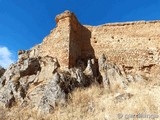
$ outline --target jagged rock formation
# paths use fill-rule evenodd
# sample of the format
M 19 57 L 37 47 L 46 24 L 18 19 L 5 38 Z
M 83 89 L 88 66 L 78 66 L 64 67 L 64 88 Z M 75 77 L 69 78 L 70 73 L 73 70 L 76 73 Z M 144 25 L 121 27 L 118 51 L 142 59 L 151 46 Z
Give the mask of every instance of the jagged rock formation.
M 104 87 L 109 87 L 110 90 L 111 88 L 111 90 L 118 86 L 119 87 L 118 89 L 124 88 L 126 87 L 128 82 L 124 75 L 122 74 L 120 69 L 115 65 L 111 63 L 107 63 L 106 60 L 106 58 L 104 54 L 99 58 L 98 63 L 99 61 L 99 70 L 100 74 L 102 77 L 102 79 Z
M 87 66 L 89 66 L 85 69 L 84 73 L 81 67 L 77 68 L 65 69 L 66 70 L 61 69 L 57 59 L 50 56 L 41 57 L 36 54 L 34 55 L 32 54 L 35 49 L 32 49 L 28 51 L 19 51 L 19 58 L 17 62 L 9 67 L 0 79 L 0 106 L 3 107 L 8 107 L 8 108 L 12 107 L 17 104 L 24 107 L 28 106 L 37 110 L 38 110 L 43 113 L 49 113 L 53 111 L 55 106 L 58 104 L 64 104 L 67 99 L 68 95 L 74 88 L 79 87 L 84 87 L 88 86 L 92 83 L 94 78 L 93 69 L 90 62 L 89 61 Z
M 125 89 L 131 81 L 141 81 L 145 78 L 150 79 L 153 77 L 158 76 L 160 68 L 159 65 L 160 61 L 159 50 L 159 29 L 160 21 L 150 22 L 136 22 L 124 23 L 110 24 L 99 26 L 85 26 L 81 25 L 74 14 L 68 11 L 66 11 L 56 17 L 57 26 L 43 41 L 42 43 L 34 47 L 30 50 L 20 50 L 18 53 L 18 61 L 14 64 L 13 64 L 6 70 L 0 67 L 0 106 L 9 108 L 17 105 L 21 107 L 29 107 L 44 113 L 50 113 L 53 111 L 57 104 L 65 104 L 68 98 L 68 94 L 78 87 L 89 87 L 92 83 L 101 84 L 106 88 L 114 92 L 118 92 L 118 89 Z M 128 95 L 128 93 L 123 95 Z
M 89 77 L 94 77 L 93 74 L 89 74 L 85 73 L 84 75 L 83 71 L 79 68 L 75 68 L 64 70 L 60 70 L 58 60 L 55 58 L 48 56 L 42 57 L 38 56 L 30 56 L 33 54 L 29 54 L 33 51 L 19 51 L 19 59 L 16 63 L 11 65 L 0 79 L 0 105 L 4 107 L 12 107 L 16 104 L 23 106 L 27 106 L 28 104 L 32 109 L 32 107 L 39 110 L 40 111 L 45 113 L 49 113 L 53 110 L 57 103 L 65 103 L 65 102 L 67 98 L 67 94 L 71 92 L 75 87 L 81 87 L 90 85 L 91 83 L 90 79 L 86 79 Z M 93 69 L 90 69 L 89 73 Z
M 5 70 L 5 69 L 0 66 L 0 77 L 4 74 Z

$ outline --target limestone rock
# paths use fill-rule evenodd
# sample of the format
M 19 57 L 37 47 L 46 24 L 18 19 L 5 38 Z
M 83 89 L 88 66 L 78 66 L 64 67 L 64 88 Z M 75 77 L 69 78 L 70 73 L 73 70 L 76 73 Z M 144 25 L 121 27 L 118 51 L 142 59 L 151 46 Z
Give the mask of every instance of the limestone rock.
M 0 66 L 0 77 L 4 74 L 5 70 L 5 69 Z
M 138 82 L 139 81 L 143 81 L 144 79 L 141 75 L 137 74 L 134 76 L 134 80 Z
M 109 86 L 110 83 L 109 82 L 107 74 L 107 69 L 106 58 L 104 54 L 98 59 L 98 61 L 99 71 L 101 76 L 102 76 L 103 85 L 105 86 Z
M 90 76 L 94 76 L 93 69 L 93 64 L 91 60 L 88 60 L 87 66 L 84 72 L 86 75 Z
M 32 50 L 28 51 L 19 51 L 19 59 L 16 63 L 11 65 L 6 71 L 0 79 L 0 106 L 7 107 L 14 107 L 14 103 L 20 106 L 30 106 L 31 109 L 35 109 L 42 113 L 49 113 L 53 112 L 57 104 L 64 104 L 67 98 L 67 95 L 77 87 L 83 87 L 87 86 L 91 84 L 91 80 L 89 78 L 94 77 L 92 65 L 90 59 L 86 68 L 85 73 L 81 68 L 61 69 L 57 59 L 49 56 L 42 57 L 35 55 L 30 56 L 30 53 L 32 53 Z
M 134 77 L 133 76 L 128 74 L 126 78 L 127 78 L 128 82 L 133 82 L 134 81 Z
M 106 58 L 104 54 L 99 58 L 98 63 L 99 61 L 99 71 L 102 77 L 102 79 L 104 87 L 108 88 L 112 90 L 114 90 L 124 88 L 127 86 L 127 81 L 125 77 L 126 76 L 123 76 L 120 70 L 116 65 L 109 63 L 106 62 Z
M 4 89 L 0 91 L 0 106 L 2 107 L 6 107 L 8 108 L 12 107 L 15 102 L 15 99 L 12 91 L 6 88 L 2 88 Z
M 116 103 L 120 102 L 124 102 L 123 101 L 131 98 L 132 96 L 133 98 L 133 94 L 129 93 L 125 93 L 120 95 L 119 95 L 115 97 L 115 101 Z
M 58 84 L 60 78 L 58 76 L 57 78 L 57 73 L 54 74 L 56 75 L 54 75 L 52 80 L 50 81 L 49 82 L 45 87 L 44 93 L 41 99 L 40 103 L 38 107 L 41 109 L 39 110 L 43 110 L 43 111 L 48 113 L 53 111 L 57 103 L 62 104 L 64 104 L 66 99 L 66 95 L 63 90 L 63 88 L 60 88 L 60 86 Z M 56 81 L 58 82 L 55 82 Z
M 27 100 L 28 104 L 34 103 L 34 100 L 39 100 L 40 97 L 43 97 L 40 93 L 44 92 L 44 97 L 48 95 L 46 94 L 49 94 L 49 91 L 53 91 L 52 89 L 58 90 L 57 88 L 59 87 L 58 83 L 53 84 L 51 77 L 52 79 L 53 77 L 53 72 L 58 68 L 58 64 L 56 60 L 54 58 L 48 57 L 44 57 L 43 59 L 39 58 L 31 58 L 25 57 L 22 55 L 17 63 L 12 65 L 6 70 L 5 74 L 1 77 L 0 82 L 1 86 L 0 93 L 0 105 L 6 107 L 12 107 L 15 102 L 20 105 L 24 103 L 23 102 Z M 30 102 L 27 98 L 31 93 L 35 93 L 37 95 L 33 100 L 32 98 Z M 53 103 L 58 97 L 56 95 L 54 96 L 49 96 L 47 97 L 52 97 L 53 101 L 52 99 Z M 27 53 L 23 51 L 22 53 L 26 55 L 24 56 L 28 56 L 29 55 L 28 51 Z M 53 79 L 54 82 L 57 80 Z M 45 84 L 45 82 L 47 83 L 48 81 L 48 84 Z M 61 91 L 58 92 L 61 93 Z M 53 93 L 56 94 L 56 92 Z M 44 111 L 43 108 L 42 111 Z M 43 88 L 44 85 L 44 90 Z M 22 59 L 23 57 L 23 61 Z M 38 92 L 37 90 L 38 88 Z

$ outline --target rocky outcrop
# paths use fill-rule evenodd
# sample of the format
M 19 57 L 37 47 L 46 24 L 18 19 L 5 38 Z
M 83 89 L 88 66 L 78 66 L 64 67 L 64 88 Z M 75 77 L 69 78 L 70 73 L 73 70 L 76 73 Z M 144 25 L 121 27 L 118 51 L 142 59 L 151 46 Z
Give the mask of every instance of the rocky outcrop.
M 134 96 L 132 95 L 134 94 L 127 93 L 126 93 L 116 96 L 114 101 L 117 102 L 115 103 L 121 102 L 125 100 L 129 99 Z
M 41 57 L 36 55 L 32 55 L 33 49 L 27 51 L 19 51 L 19 58 L 17 62 L 9 67 L 0 79 L 0 106 L 8 108 L 13 107 L 17 105 L 25 107 L 30 107 L 30 109 L 35 109 L 42 113 L 49 113 L 53 112 L 55 107 L 59 104 L 65 104 L 68 98 L 68 94 L 72 92 L 75 88 L 80 87 L 87 87 L 94 83 L 98 83 L 97 82 L 98 75 L 102 75 L 103 81 L 104 86 L 110 89 L 115 85 L 113 84 L 119 84 L 123 87 L 124 78 L 122 76 L 119 69 L 114 65 L 106 63 L 106 59 L 104 55 L 99 59 L 99 68 L 100 74 L 97 74 L 96 65 L 94 59 L 89 59 L 87 65 L 80 65 L 74 68 L 68 69 L 61 69 L 61 68 L 57 59 L 49 56 Z
M 37 110 L 41 112 L 42 113 L 52 113 L 57 104 L 64 104 L 68 97 L 68 94 L 72 91 L 77 87 L 85 87 L 89 86 L 94 78 L 93 69 L 90 62 L 88 62 L 88 66 L 86 68 L 84 72 L 81 67 L 77 68 L 65 69 L 66 70 L 61 69 L 57 59 L 49 56 L 41 57 L 36 55 L 32 55 L 33 50 L 32 49 L 28 51 L 19 51 L 19 58 L 17 62 L 9 67 L 0 79 L 0 106 L 9 108 L 14 106 L 15 105 L 24 106 L 22 107 L 28 106 Z
M 113 91 L 113 90 L 124 89 L 126 87 L 128 82 L 125 76 L 122 74 L 120 68 L 115 65 L 111 63 L 107 63 L 105 55 L 103 54 L 99 59 L 98 61 L 99 65 L 99 70 L 100 74 L 102 77 L 102 81 L 105 88 L 108 88 Z
M 0 66 L 0 77 L 4 74 L 5 70 L 5 69 Z

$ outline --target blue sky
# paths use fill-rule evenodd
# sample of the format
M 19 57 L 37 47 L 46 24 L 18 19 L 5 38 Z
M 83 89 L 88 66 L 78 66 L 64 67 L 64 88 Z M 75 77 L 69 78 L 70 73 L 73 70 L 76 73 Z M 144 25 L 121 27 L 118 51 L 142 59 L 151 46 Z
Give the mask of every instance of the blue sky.
M 11 63 L 16 61 L 17 57 L 17 51 L 20 49 L 25 49 L 23 50 L 29 49 L 36 44 L 41 43 L 44 37 L 49 34 L 51 29 L 55 28 L 55 21 L 54 19 L 56 15 L 66 10 L 69 10 L 75 13 L 82 24 L 96 25 L 113 22 L 133 21 L 140 20 L 160 20 L 160 0 L 0 0 L 0 66 L 7 67 Z

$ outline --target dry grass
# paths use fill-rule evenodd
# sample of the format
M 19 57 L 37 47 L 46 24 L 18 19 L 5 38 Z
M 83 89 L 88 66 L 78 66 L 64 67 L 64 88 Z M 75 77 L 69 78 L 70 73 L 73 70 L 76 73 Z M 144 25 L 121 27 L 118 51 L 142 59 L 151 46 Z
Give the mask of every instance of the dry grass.
M 133 115 L 142 114 L 159 114 L 160 112 L 160 108 L 159 110 L 160 104 L 160 86 L 154 86 L 146 85 L 146 83 L 141 83 L 139 82 L 130 84 L 129 88 L 124 91 L 125 92 L 134 94 L 132 95 L 134 96 L 130 98 L 117 103 L 115 102 L 115 98 L 119 93 L 112 94 L 110 93 L 106 90 L 98 86 L 94 85 L 89 88 L 83 89 L 78 89 L 73 92 L 70 96 L 71 98 L 66 106 L 58 106 L 53 114 L 45 115 L 45 116 L 38 114 L 32 110 L 19 110 L 18 108 L 10 111 L 2 111 L 6 114 L 0 114 L 0 119 L 7 120 L 10 118 L 12 120 L 65 120 L 118 120 L 117 114 L 121 113 L 122 115 L 123 113 L 123 119 L 129 114 L 135 114 Z M 141 120 L 140 119 L 133 119 L 129 119 L 132 120 Z M 20 112 L 15 112 L 18 111 Z

